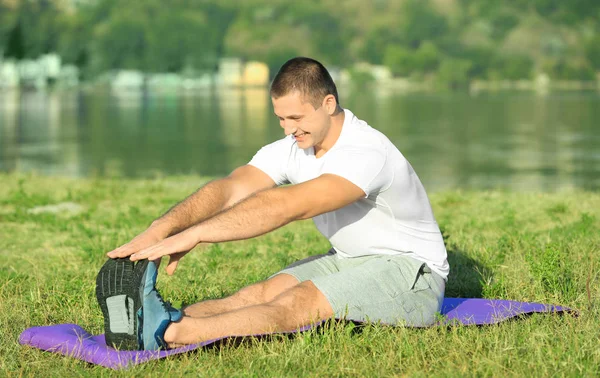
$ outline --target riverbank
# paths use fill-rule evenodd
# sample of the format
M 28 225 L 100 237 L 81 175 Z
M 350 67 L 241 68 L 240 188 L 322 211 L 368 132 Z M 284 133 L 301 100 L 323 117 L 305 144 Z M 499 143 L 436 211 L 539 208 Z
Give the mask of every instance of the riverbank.
M 600 192 L 521 193 L 492 191 L 461 192 L 453 191 L 433 193 L 430 200 L 446 239 L 452 271 L 445 294 L 450 297 L 486 297 L 557 304 L 579 309 L 580 316 L 537 315 L 488 327 L 435 328 L 422 330 L 368 326 L 356 333 L 350 325 L 334 325 L 290 339 L 279 338 L 195 352 L 183 356 L 147 363 L 129 371 L 140 376 L 190 373 L 223 376 L 331 376 L 444 375 L 502 376 L 557 375 L 598 376 L 600 363 L 597 341 L 600 337 L 600 263 L 598 259 L 600 240 Z M 106 258 L 103 253 L 128 240 L 161 214 L 208 179 L 189 175 L 152 180 L 101 179 L 73 179 L 0 173 L 0 255 L 0 312 L 0 347 L 5 353 L 0 365 L 0 375 L 110 375 L 107 370 L 17 345 L 18 333 L 30 326 L 75 322 L 95 334 L 102 331 L 102 317 L 94 297 L 94 277 Z M 328 244 L 309 221 L 295 223 L 253 240 L 199 247 L 184 259 L 174 277 L 160 276 L 159 284 L 165 298 L 179 304 L 228 295 L 244 285 L 265 278 L 292 261 L 327 250 Z

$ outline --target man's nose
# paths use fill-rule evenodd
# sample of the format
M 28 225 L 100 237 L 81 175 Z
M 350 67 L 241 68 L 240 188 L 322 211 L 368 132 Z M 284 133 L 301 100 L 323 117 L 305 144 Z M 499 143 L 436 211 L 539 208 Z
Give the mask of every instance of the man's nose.
M 294 133 L 297 131 L 297 127 L 291 125 L 285 121 L 281 121 L 280 124 L 280 125 L 284 130 L 285 135 L 289 135 Z

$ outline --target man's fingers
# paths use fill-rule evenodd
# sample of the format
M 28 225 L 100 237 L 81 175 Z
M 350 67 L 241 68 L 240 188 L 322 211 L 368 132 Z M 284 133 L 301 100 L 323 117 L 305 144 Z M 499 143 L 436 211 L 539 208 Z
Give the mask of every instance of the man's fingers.
M 125 257 L 130 255 L 140 249 L 133 241 L 124 244 L 110 252 L 106 254 L 111 258 L 120 257 Z
M 120 255 L 123 251 L 126 248 L 127 244 L 125 244 L 107 253 L 107 256 L 111 258 L 120 257 Z
M 135 261 L 148 258 L 152 253 L 152 250 L 155 249 L 155 246 L 149 248 L 143 249 L 131 255 L 130 258 L 133 261 Z
M 169 257 L 170 259 L 166 269 L 168 275 L 172 275 L 175 271 L 178 265 L 180 259 L 184 257 L 189 251 L 182 251 L 184 252 L 180 252 L 170 255 Z
M 111 258 L 121 258 L 129 256 L 147 248 L 153 245 L 157 241 L 151 241 L 151 242 L 140 240 L 135 239 L 123 245 L 108 253 L 107 252 L 107 256 Z
M 131 255 L 130 260 L 135 261 L 143 259 L 147 259 L 153 261 L 161 258 L 161 257 L 170 253 L 168 249 L 163 244 L 162 242 L 148 248 L 143 249 L 140 251 Z
M 178 257 L 175 255 L 171 255 L 170 258 L 169 262 L 166 268 L 166 271 L 168 275 L 173 275 L 177 267 L 180 257 Z

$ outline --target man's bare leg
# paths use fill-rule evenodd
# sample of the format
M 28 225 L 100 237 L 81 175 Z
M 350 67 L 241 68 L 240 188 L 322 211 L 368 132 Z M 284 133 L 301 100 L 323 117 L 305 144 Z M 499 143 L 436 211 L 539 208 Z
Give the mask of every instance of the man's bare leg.
M 236 310 L 241 308 L 270 302 L 280 294 L 299 284 L 299 281 L 293 276 L 286 274 L 279 274 L 269 279 L 246 287 L 245 287 L 234 294 L 228 297 L 220 299 L 203 301 L 186 307 L 183 310 L 185 316 L 197 318 L 210 316 Z
M 239 336 L 261 334 L 273 332 L 289 331 L 332 317 L 333 311 L 325 296 L 321 293 L 311 281 L 305 281 L 290 288 L 277 296 L 271 302 L 244 307 L 220 314 L 201 318 L 185 317 L 179 322 L 170 324 L 165 333 L 164 340 L 171 345 L 190 344 L 233 335 Z

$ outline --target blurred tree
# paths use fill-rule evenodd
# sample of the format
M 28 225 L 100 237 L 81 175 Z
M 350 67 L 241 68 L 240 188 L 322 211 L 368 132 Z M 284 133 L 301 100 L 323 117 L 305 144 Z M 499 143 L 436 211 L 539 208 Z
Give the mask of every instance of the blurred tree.
M 269 69 L 269 75 L 273 79 L 279 70 L 283 63 L 292 58 L 302 55 L 297 50 L 292 47 L 285 47 L 280 49 L 270 49 L 264 57 L 264 62 L 268 65 Z
M 228 54 L 240 56 L 247 59 L 257 59 L 266 62 L 272 72 L 280 67 L 284 60 L 297 55 L 310 55 L 329 65 L 348 65 L 348 57 L 346 44 L 342 38 L 346 33 L 342 31 L 341 21 L 328 12 L 320 3 L 304 2 L 293 3 L 283 2 L 261 2 L 255 1 L 240 8 L 235 21 L 228 33 L 226 45 Z
M 496 40 L 499 41 L 503 40 L 510 30 L 511 30 L 517 25 L 519 21 L 517 15 L 512 11 L 504 9 L 491 15 L 490 20 L 492 26 L 492 30 L 491 37 Z
M 210 2 L 190 3 L 185 0 L 177 0 L 172 2 L 170 7 L 165 8 L 163 2 L 156 0 L 147 0 L 143 2 L 134 2 L 123 8 L 124 1 L 106 0 L 100 2 L 87 18 L 94 22 L 92 54 L 96 57 L 92 62 L 96 72 L 108 69 L 136 69 L 151 72 L 173 72 L 216 69 L 218 59 L 223 53 L 223 38 L 235 13 L 227 2 L 220 6 Z
M 47 0 L 38 0 L 36 1 L 22 1 L 18 3 L 18 7 L 14 11 L 14 20 L 10 29 L 6 30 L 6 50 L 5 55 L 19 59 L 30 58 L 36 58 L 43 54 L 56 50 L 61 29 L 60 22 L 60 11 L 54 6 L 54 2 Z M 10 20 L 10 16 L 5 18 Z M 0 18 L 5 19 L 4 15 Z
M 543 17 L 548 19 L 553 22 L 570 25 L 575 25 L 583 19 L 590 17 L 597 17 L 600 9 L 600 3 L 596 0 L 572 0 L 568 1 L 556 0 L 513 0 L 513 7 L 526 10 L 533 10 Z
M 517 80 L 530 79 L 533 72 L 534 62 L 529 56 L 521 55 L 507 55 L 496 54 L 490 63 L 489 68 L 488 77 L 491 79 L 500 79 Z
M 425 41 L 418 49 L 412 50 L 399 45 L 389 45 L 386 50 L 384 58 L 384 63 L 391 71 L 395 76 L 410 76 L 414 74 L 433 72 L 437 68 L 441 58 L 441 54 L 435 44 L 429 41 Z
M 362 59 L 375 64 L 385 64 L 389 66 L 385 61 L 386 59 L 385 55 L 388 54 L 388 47 L 397 46 L 401 47 L 402 38 L 400 36 L 399 29 L 385 25 L 378 25 L 370 30 L 367 34 L 363 50 L 361 52 Z
M 469 77 L 468 73 L 473 63 L 464 59 L 457 59 L 451 58 L 449 59 L 445 59 L 441 62 L 437 77 L 439 83 L 445 85 L 447 88 L 452 89 L 466 88 L 469 82 Z
M 342 33 L 341 20 L 337 19 L 317 3 L 303 2 L 297 2 L 286 9 L 285 17 L 298 28 L 308 28 L 310 39 L 316 54 L 321 59 L 329 64 L 340 65 L 347 61 L 347 50 L 342 39 Z
M 433 10 L 430 5 L 428 0 L 406 0 L 403 7 L 403 11 L 400 17 L 401 21 L 399 26 L 401 31 L 401 36 L 405 43 L 413 48 L 418 48 L 422 41 L 429 40 L 436 40 L 448 32 L 448 24 L 445 18 Z
M 417 50 L 414 57 L 414 62 L 416 67 L 419 67 L 420 70 L 424 72 L 431 72 L 436 70 L 439 64 L 441 58 L 441 54 L 438 48 L 433 42 L 429 41 L 424 41 Z
M 400 45 L 389 45 L 386 49 L 384 57 L 384 64 L 389 68 L 393 75 L 398 76 L 409 76 L 414 72 L 416 60 L 414 52 Z
M 57 0 L 25 0 L 9 2 L 0 0 L 0 54 L 10 57 L 33 58 L 51 51 L 58 51 L 65 63 L 75 64 L 91 76 L 109 69 L 129 68 L 147 71 L 192 72 L 215 69 L 219 58 L 226 55 L 266 62 L 274 74 L 284 60 L 297 55 L 312 56 L 330 66 L 350 67 L 357 61 L 388 65 L 395 75 L 420 75 L 438 71 L 438 76 L 450 83 L 458 83 L 475 78 L 529 78 L 534 66 L 540 67 L 548 60 L 552 77 L 589 77 L 591 71 L 600 69 L 600 39 L 593 33 L 600 31 L 600 0 L 512 0 L 505 2 L 482 0 L 455 0 L 450 7 L 447 2 L 425 0 L 379 1 L 372 4 L 360 0 L 291 2 L 284 0 L 170 0 L 167 7 L 161 0 L 94 0 L 77 5 L 74 12 L 65 12 L 65 2 Z M 514 49 L 525 38 L 535 51 Z M 520 51 L 520 55 L 506 55 L 505 51 Z
M 592 68 L 597 71 L 600 71 L 600 36 L 595 36 L 587 41 L 585 45 L 585 50 L 586 56 L 590 63 Z
M 595 72 L 588 64 L 580 62 L 572 62 L 565 59 L 560 59 L 560 60 L 546 64 L 544 67 L 544 71 L 548 73 L 551 78 L 561 80 L 581 80 L 586 81 L 595 79 Z
M 468 74 L 470 78 L 476 78 L 481 79 L 489 77 L 489 70 L 493 68 L 492 63 L 494 59 L 494 50 L 486 47 L 476 47 L 464 49 L 462 53 L 455 57 L 469 60 L 472 63 Z
M 60 36 L 58 43 L 58 52 L 65 64 L 73 64 L 80 68 L 84 78 L 86 73 L 85 69 L 87 68 L 90 56 L 90 47 L 91 29 L 84 14 L 64 16 L 62 24 L 65 30 Z
M 147 45 L 148 37 L 148 27 L 147 23 L 148 17 L 137 9 L 134 10 L 130 9 L 122 11 L 99 24 L 94 28 L 93 39 L 93 53 L 97 58 L 93 63 L 97 66 L 93 68 L 98 72 L 108 69 L 133 69 L 146 70 L 148 67 L 148 49 Z
M 17 23 L 17 15 L 15 11 L 4 2 L 0 1 L 0 57 L 6 51 L 8 42 L 10 39 L 15 27 Z
M 17 22 L 9 32 L 8 35 L 6 47 L 4 54 L 7 58 L 13 58 L 19 60 L 26 58 L 25 43 L 22 31 L 22 27 L 20 22 Z

